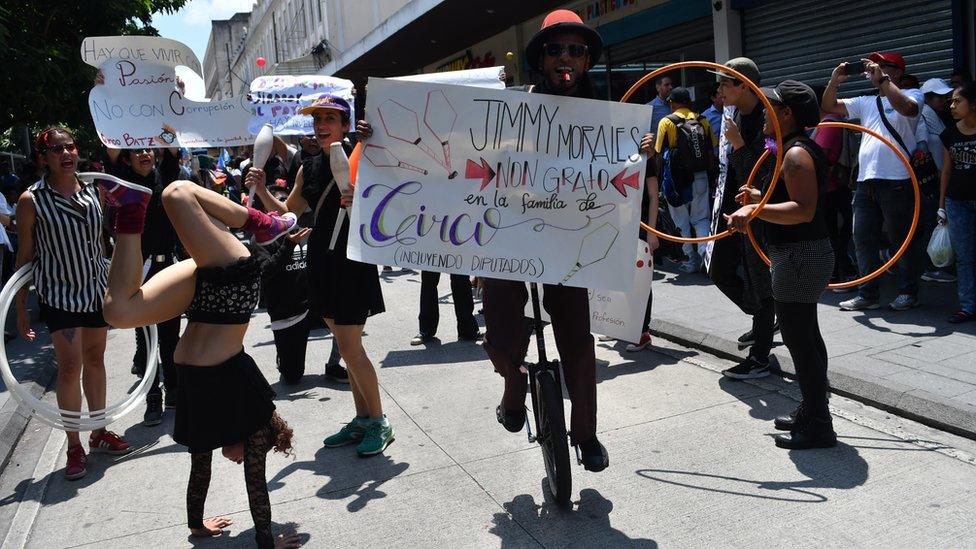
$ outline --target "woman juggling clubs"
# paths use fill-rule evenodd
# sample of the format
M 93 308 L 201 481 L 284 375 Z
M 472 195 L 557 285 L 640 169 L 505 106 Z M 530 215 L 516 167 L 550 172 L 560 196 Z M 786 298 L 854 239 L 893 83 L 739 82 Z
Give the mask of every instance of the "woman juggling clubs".
M 83 182 L 76 175 L 79 153 L 72 134 L 64 128 L 49 128 L 38 135 L 35 145 L 40 165 L 44 167 L 45 175 L 20 196 L 16 210 L 18 244 L 16 268 L 34 261 L 33 277 L 40 304 L 41 316 L 50 333 L 58 366 L 56 392 L 58 405 L 62 410 L 81 411 L 82 385 L 90 411 L 103 410 L 106 404 L 106 379 L 104 357 L 108 327 L 101 312 L 108 268 L 103 241 L 103 213 L 97 188 L 89 182 Z M 133 448 L 115 433 L 98 428 L 89 435 L 89 451 L 119 455 L 129 453 Z M 65 475 L 70 481 L 86 475 L 87 458 L 78 433 L 69 431 Z M 29 341 L 35 338 L 26 308 L 27 291 L 25 287 L 16 297 L 17 325 L 21 336 Z
M 315 221 L 308 244 L 308 265 L 313 308 L 325 321 L 339 343 L 340 354 L 347 364 L 351 389 L 357 415 L 336 433 L 323 440 L 326 447 L 336 447 L 356 443 L 358 455 L 364 457 L 382 453 L 394 439 L 394 431 L 383 412 L 377 374 L 363 347 L 362 334 L 366 319 L 385 310 L 376 266 L 351 260 L 345 256 L 350 224 L 348 216 L 338 225 L 339 210 L 351 202 L 353 196 L 341 192 L 334 180 L 328 154 L 321 154 L 305 158 L 297 174 L 295 185 L 284 204 L 277 200 L 267 190 L 264 171 L 254 168 L 250 170 L 245 182 L 249 187 L 256 186 L 260 200 L 271 209 L 300 215 L 311 207 Z M 350 127 L 350 107 L 342 97 L 326 94 L 298 112 L 312 116 L 315 135 L 323 151 L 329 151 L 332 144 L 343 140 Z M 350 148 L 345 144 L 347 155 Z
M 110 176 L 98 180 L 108 201 L 118 208 L 116 222 L 117 244 L 109 273 L 105 304 L 106 319 L 116 327 L 135 327 L 159 323 L 186 313 L 188 324 L 175 350 L 174 361 L 179 380 L 173 440 L 188 447 L 192 459 L 187 492 L 188 525 L 193 536 L 217 535 L 231 521 L 225 517 L 203 520 L 204 504 L 209 485 L 212 451 L 221 447 L 224 457 L 242 464 L 258 547 L 298 547 L 297 536 L 272 537 L 271 512 L 265 472 L 266 454 L 272 449 L 287 454 L 291 448 L 292 429 L 275 413 L 274 393 L 252 358 L 243 351 L 243 339 L 260 292 L 260 264 L 247 247 L 234 236 L 227 227 L 240 228 L 253 234 L 258 245 L 268 244 L 287 234 L 297 223 L 293 215 L 270 215 L 235 204 L 214 192 L 187 181 L 177 181 L 166 187 L 162 194 L 163 206 L 190 258 L 167 267 L 143 283 L 141 240 L 151 190 Z
M 823 208 L 829 164 L 819 146 L 805 135 L 804 128 L 817 125 L 819 118 L 819 102 L 811 88 L 797 81 L 786 80 L 774 88 L 763 88 L 763 92 L 775 108 L 766 112 L 765 134 L 772 134 L 772 117 L 777 116 L 782 130 L 785 150 L 781 181 L 776 186 L 769 202 L 757 216 L 768 222 L 765 226 L 765 238 L 771 263 L 771 275 L 774 304 L 783 339 L 793 361 L 802 397 L 801 405 L 792 414 L 775 419 L 775 427 L 790 433 L 775 436 L 776 446 L 792 449 L 822 448 L 837 445 L 828 406 L 827 351 L 821 335 L 817 317 L 817 303 L 832 275 L 834 258 Z M 735 198 L 745 205 L 725 218 L 733 230 L 744 231 L 760 197 L 760 190 L 749 189 Z

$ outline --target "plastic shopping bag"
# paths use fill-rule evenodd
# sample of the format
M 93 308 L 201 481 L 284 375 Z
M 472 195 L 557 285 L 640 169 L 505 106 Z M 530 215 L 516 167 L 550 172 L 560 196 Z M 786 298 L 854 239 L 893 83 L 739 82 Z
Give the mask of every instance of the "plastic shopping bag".
M 943 224 L 938 224 L 934 230 L 928 244 L 927 251 L 934 265 L 939 268 L 943 268 L 952 264 L 954 260 L 954 254 L 950 243 L 948 227 Z

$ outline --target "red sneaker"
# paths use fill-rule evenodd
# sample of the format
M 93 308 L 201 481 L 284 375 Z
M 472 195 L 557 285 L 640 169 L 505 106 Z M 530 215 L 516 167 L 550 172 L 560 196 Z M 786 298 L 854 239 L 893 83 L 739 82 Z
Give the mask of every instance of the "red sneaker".
M 94 453 L 98 452 L 107 453 L 111 455 L 122 455 L 127 454 L 132 451 L 131 445 L 123 440 L 120 436 L 113 432 L 106 430 L 97 437 L 94 432 L 90 435 L 89 442 L 90 453 Z
M 74 480 L 79 479 L 86 475 L 87 471 L 86 469 L 87 457 L 81 444 L 70 446 L 67 451 L 67 461 L 65 469 L 65 478 L 68 480 Z
M 297 229 L 297 218 L 294 213 L 288 212 L 280 215 L 276 211 L 265 215 L 262 219 L 259 226 L 253 232 L 257 245 L 266 246 L 274 242 L 283 236 Z
M 635 344 L 628 344 L 625 349 L 628 352 L 635 352 L 643 350 L 651 347 L 651 335 L 649 331 L 642 332 L 642 334 L 639 342 Z
M 103 173 L 86 172 L 78 174 L 80 179 L 93 182 L 105 191 L 106 200 L 114 206 L 119 207 L 136 204 L 145 207 L 151 198 L 152 190 L 146 187 L 126 181 L 112 175 Z

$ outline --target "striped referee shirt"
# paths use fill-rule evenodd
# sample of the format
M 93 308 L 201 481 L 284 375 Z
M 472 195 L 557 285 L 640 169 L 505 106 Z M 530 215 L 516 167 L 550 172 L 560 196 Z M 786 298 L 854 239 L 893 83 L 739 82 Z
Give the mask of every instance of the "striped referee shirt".
M 106 288 L 109 261 L 105 257 L 102 241 L 103 227 L 103 215 L 97 188 L 93 183 L 81 182 L 81 190 L 67 198 L 49 186 L 45 177 L 29 188 L 34 200 L 36 218 L 34 230 L 35 252 L 34 283 L 41 301 L 51 307 L 70 312 L 93 312 L 101 309 Z

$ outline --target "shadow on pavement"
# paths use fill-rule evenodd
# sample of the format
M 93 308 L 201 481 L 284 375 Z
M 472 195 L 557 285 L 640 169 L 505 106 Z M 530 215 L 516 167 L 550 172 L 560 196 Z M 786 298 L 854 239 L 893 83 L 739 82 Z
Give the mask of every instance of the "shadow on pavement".
M 356 512 L 365 508 L 369 501 L 386 497 L 387 493 L 378 489 L 381 485 L 405 472 L 410 467 L 407 462 L 394 463 L 391 457 L 382 454 L 364 459 L 356 457 L 353 445 L 342 448 L 320 448 L 311 461 L 296 461 L 287 465 L 267 481 L 270 492 L 285 486 L 284 480 L 293 473 L 302 470 L 309 471 L 318 476 L 328 477 L 327 483 L 317 490 L 316 495 L 320 498 L 334 500 L 343 500 L 353 496 L 347 505 L 348 512 Z
M 391 350 L 380 362 L 380 368 L 426 365 L 449 364 L 487 360 L 487 354 L 478 343 L 467 341 L 455 341 L 448 343 L 442 343 L 440 339 L 436 338 L 425 346 L 419 346 L 406 350 Z
M 492 519 L 493 525 L 489 531 L 501 538 L 501 548 L 525 546 L 525 533 L 536 539 L 542 534 L 554 546 L 593 546 L 641 548 L 652 549 L 657 547 L 657 543 L 649 539 L 634 539 L 612 527 L 609 519 L 614 504 L 596 490 L 589 488 L 581 490 L 579 499 L 572 510 L 563 510 L 552 500 L 548 491 L 546 478 L 541 480 L 541 487 L 544 500 L 539 506 L 532 495 L 524 494 L 516 496 L 511 502 L 503 504 L 504 512 L 495 513 Z
M 750 407 L 749 412 L 750 417 L 766 421 L 771 421 L 777 417 L 789 413 L 793 409 L 784 409 L 779 406 L 771 405 L 770 400 L 764 397 L 771 396 L 782 401 L 781 395 L 774 391 L 770 391 L 757 395 L 756 390 L 763 390 L 756 386 L 723 376 L 718 380 L 719 388 Z M 789 382 L 782 380 L 784 384 Z
M 255 530 L 253 526 L 231 537 L 226 529 L 221 535 L 209 537 L 195 537 L 191 535 L 187 535 L 187 541 L 193 548 L 227 548 L 229 543 L 234 547 L 253 547 L 255 542 Z M 280 534 L 289 535 L 297 533 L 300 545 L 304 546 L 311 540 L 311 534 L 298 532 L 299 524 L 292 522 L 279 524 L 272 521 L 272 531 L 276 538 Z
M 860 456 L 856 447 L 841 442 L 834 448 L 815 450 L 791 450 L 788 454 L 796 469 L 809 479 L 796 481 L 757 480 L 703 472 L 660 469 L 643 469 L 636 471 L 639 476 L 658 482 L 691 489 L 742 497 L 800 503 L 820 503 L 828 501 L 827 495 L 819 493 L 818 489 L 848 490 L 863 485 L 869 477 L 869 464 Z

